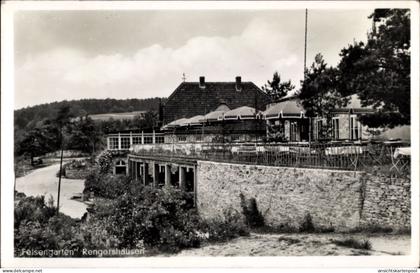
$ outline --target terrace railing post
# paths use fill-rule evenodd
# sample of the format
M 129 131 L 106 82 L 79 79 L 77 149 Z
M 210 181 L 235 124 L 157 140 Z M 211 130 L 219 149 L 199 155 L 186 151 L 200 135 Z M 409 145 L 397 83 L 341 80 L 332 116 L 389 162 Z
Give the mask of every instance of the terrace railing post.
M 121 150 L 121 135 L 122 134 L 118 133 L 118 150 Z

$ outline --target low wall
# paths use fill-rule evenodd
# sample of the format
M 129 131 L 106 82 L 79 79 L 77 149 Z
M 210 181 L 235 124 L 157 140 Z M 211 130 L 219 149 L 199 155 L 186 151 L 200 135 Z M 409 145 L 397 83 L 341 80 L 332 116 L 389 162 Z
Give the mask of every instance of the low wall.
M 222 216 L 225 209 L 233 208 L 241 212 L 240 201 L 240 192 L 247 198 L 255 198 L 260 212 L 263 214 L 266 223 L 271 226 L 289 225 L 298 228 L 303 221 L 305 215 L 309 213 L 316 227 L 325 228 L 333 228 L 337 231 L 343 231 L 376 224 L 397 229 L 409 227 L 410 220 L 409 203 L 410 205 L 409 180 L 403 179 L 399 182 L 402 186 L 392 187 L 378 177 L 359 172 L 329 170 L 260 166 L 199 161 L 197 168 L 197 205 L 201 215 L 205 218 L 216 218 Z M 401 202 L 401 198 L 407 198 L 407 201 Z M 381 191 L 377 192 L 378 187 Z

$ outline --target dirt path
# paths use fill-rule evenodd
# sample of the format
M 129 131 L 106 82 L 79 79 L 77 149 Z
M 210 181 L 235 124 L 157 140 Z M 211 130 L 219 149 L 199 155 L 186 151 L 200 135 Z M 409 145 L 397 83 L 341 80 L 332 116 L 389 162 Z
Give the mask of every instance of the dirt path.
M 52 196 L 56 205 L 57 200 L 58 178 L 56 174 L 59 170 L 59 164 L 55 164 L 50 166 L 34 170 L 25 176 L 16 178 L 16 191 L 25 193 L 25 195 L 30 196 L 45 195 L 47 201 Z M 74 179 L 63 179 L 61 184 L 60 211 L 65 214 L 75 218 L 81 218 L 86 211 L 86 206 L 84 203 L 70 199 L 74 194 L 83 192 L 84 186 L 84 180 Z
M 226 243 L 210 244 L 197 249 L 190 249 L 182 251 L 179 255 L 182 256 L 311 256 L 342 255 L 346 256 L 353 255 L 400 255 L 409 254 L 410 250 L 410 239 L 409 235 L 374 235 L 374 236 L 358 234 L 281 234 L 261 234 L 251 233 L 250 237 L 241 237 Z M 330 240 L 337 240 L 350 238 L 350 237 L 358 239 L 369 239 L 372 245 L 372 250 L 364 250 L 338 246 Z

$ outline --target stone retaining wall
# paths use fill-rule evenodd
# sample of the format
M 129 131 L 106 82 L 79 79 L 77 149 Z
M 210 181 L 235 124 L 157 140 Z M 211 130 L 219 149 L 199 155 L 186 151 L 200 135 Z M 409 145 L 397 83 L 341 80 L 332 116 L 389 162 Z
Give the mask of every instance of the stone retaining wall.
M 361 226 L 372 227 L 380 227 L 391 228 L 399 230 L 408 230 L 410 227 L 411 203 L 410 184 L 410 178 L 399 178 L 387 177 L 379 174 L 375 175 L 368 174 L 366 177 L 365 195 L 362 212 Z
M 377 176 L 367 175 L 362 172 L 278 167 L 260 166 L 199 161 L 197 168 L 197 205 L 201 215 L 205 218 L 213 218 L 220 217 L 225 209 L 232 208 L 241 212 L 240 201 L 240 192 L 247 198 L 256 198 L 258 208 L 263 215 L 267 224 L 275 227 L 285 225 L 299 227 L 306 214 L 310 214 L 315 226 L 319 228 L 333 228 L 337 231 L 343 231 L 373 225 L 398 229 L 410 226 L 410 202 L 409 179 L 401 179 L 391 184 Z

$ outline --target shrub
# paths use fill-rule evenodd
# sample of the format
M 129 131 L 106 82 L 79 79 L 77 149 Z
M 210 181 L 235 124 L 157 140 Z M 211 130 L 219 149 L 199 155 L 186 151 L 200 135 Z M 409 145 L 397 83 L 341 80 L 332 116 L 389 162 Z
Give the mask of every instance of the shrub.
M 371 250 L 372 248 L 372 246 L 370 241 L 366 239 L 364 240 L 359 240 L 352 238 L 348 238 L 350 239 L 338 240 L 333 240 L 331 241 L 337 245 L 351 248 L 367 250 Z
M 25 221 L 28 222 L 37 222 L 41 224 L 45 224 L 52 217 L 56 214 L 56 208 L 51 204 L 47 205 L 45 201 L 45 197 L 43 196 L 34 197 L 24 197 L 15 205 L 14 216 L 14 228 L 17 229 L 20 227 L 21 223 Z
M 222 242 L 230 240 L 239 236 L 249 236 L 249 230 L 248 226 L 244 222 L 242 216 L 240 213 L 231 208 L 223 212 L 223 219 L 204 221 L 201 228 L 208 236 L 208 240 L 214 242 Z
M 300 227 L 299 226 L 299 231 L 302 232 L 306 232 L 310 233 L 311 232 L 315 232 L 315 228 L 313 224 L 311 215 L 308 212 L 305 216 L 303 221 Z
M 15 227 L 14 234 L 15 256 L 22 257 L 41 256 L 44 257 L 63 256 L 63 251 L 73 251 L 72 255 L 77 256 L 81 256 L 81 252 L 84 245 L 82 240 L 79 235 L 77 222 L 68 216 L 62 214 L 56 215 L 56 208 L 52 206 L 52 200 L 47 205 L 43 196 L 39 197 L 27 197 L 19 201 L 15 207 Z M 27 252 L 23 250 L 42 251 L 40 255 L 39 253 Z
M 265 222 L 264 223 L 264 218 L 261 213 L 258 209 L 257 205 L 256 200 L 255 198 L 251 198 L 247 201 L 244 196 L 241 192 L 240 194 L 241 204 L 243 215 L 245 216 L 245 220 L 248 226 L 252 228 L 260 227 L 264 226 Z
M 170 187 L 166 188 L 158 189 L 150 187 L 133 187 L 113 201 L 112 211 L 105 218 L 108 222 L 106 228 L 108 233 L 116 237 L 119 241 L 119 247 L 128 248 L 136 247 L 139 243 L 150 249 L 156 248 L 165 252 L 176 252 L 183 248 L 200 246 L 200 239 L 197 232 L 199 229 L 200 219 L 196 210 L 192 208 L 192 195 Z
M 85 187 L 84 192 L 94 192 L 95 196 L 107 198 L 115 198 L 120 196 L 127 192 L 128 188 L 131 187 L 140 186 L 140 183 L 133 183 L 130 178 L 123 175 L 115 175 L 107 173 L 102 173 L 96 170 L 88 175 L 85 181 Z
M 120 244 L 120 240 L 116 236 L 109 233 L 106 228 L 109 224 L 109 217 L 105 217 L 104 218 L 102 214 L 101 217 L 91 216 L 85 223 L 81 224 L 80 230 L 84 241 L 86 249 L 96 249 L 100 250 L 103 249 L 118 248 Z
M 112 157 L 112 153 L 109 151 L 103 151 L 97 158 L 96 163 L 98 167 L 99 172 L 102 173 L 109 173 L 113 165 Z

